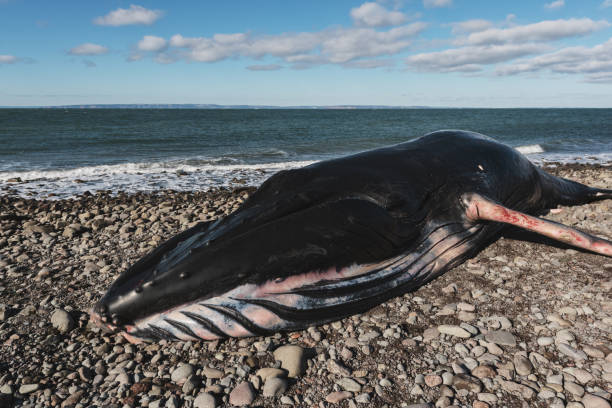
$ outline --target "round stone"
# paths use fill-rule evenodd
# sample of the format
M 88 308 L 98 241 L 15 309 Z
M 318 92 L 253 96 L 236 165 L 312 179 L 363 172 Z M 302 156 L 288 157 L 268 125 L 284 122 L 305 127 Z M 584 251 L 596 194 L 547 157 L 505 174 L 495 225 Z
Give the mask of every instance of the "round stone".
M 215 399 L 213 395 L 209 393 L 205 392 L 201 392 L 195 399 L 193 404 L 194 408 L 216 408 L 217 404 Z
M 250 382 L 246 381 L 243 381 L 234 388 L 231 392 L 229 396 L 229 401 L 231 405 L 242 406 L 251 404 L 255 397 L 255 393 L 252 386 Z
M 295 345 L 287 345 L 277 348 L 274 352 L 275 359 L 281 362 L 282 368 L 288 371 L 288 377 L 293 378 L 298 377 L 304 373 L 306 368 L 305 359 L 305 351 L 302 347 Z
M 494 331 L 488 332 L 485 336 L 485 341 L 493 343 L 500 345 L 512 346 L 513 348 L 516 344 L 516 339 L 514 335 L 507 331 L 503 330 Z
M 352 397 L 353 393 L 348 391 L 340 391 L 336 392 L 333 392 L 327 395 L 325 399 L 328 402 L 333 404 L 337 404 L 342 401 L 348 398 Z
M 270 377 L 266 379 L 263 389 L 263 396 L 267 397 L 271 397 L 278 396 L 284 393 L 287 389 L 287 382 L 284 378 L 274 377 Z
M 585 394 L 582 399 L 582 402 L 585 408 L 611 408 L 611 407 L 610 403 L 603 398 L 600 397 L 592 394 Z
M 443 378 L 438 375 L 426 375 L 425 378 L 425 384 L 429 387 L 436 387 L 442 384 L 442 379 Z
M 69 313 L 62 309 L 56 309 L 51 316 L 51 322 L 52 326 L 62 333 L 66 333 L 74 328 L 74 321 Z
M 172 381 L 178 384 L 183 384 L 189 377 L 193 375 L 195 371 L 193 366 L 189 364 L 180 364 L 173 372 L 172 370 L 171 379 Z

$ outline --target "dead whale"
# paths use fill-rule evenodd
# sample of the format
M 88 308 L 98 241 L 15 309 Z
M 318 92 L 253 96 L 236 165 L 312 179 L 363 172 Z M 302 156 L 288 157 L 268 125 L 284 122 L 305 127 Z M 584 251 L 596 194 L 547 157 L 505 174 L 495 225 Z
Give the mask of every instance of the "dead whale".
M 173 237 L 122 273 L 92 310 L 91 317 L 98 325 L 121 332 L 131 341 L 162 339 L 189 340 L 265 335 L 282 330 L 297 330 L 335 320 L 364 311 L 390 298 L 415 289 L 470 258 L 495 240 L 506 226 L 513 225 L 586 250 L 612 257 L 611 242 L 535 216 L 545 210 L 561 205 L 578 205 L 612 197 L 612 190 L 597 189 L 547 174 L 514 149 L 477 133 L 461 131 L 438 131 L 409 142 L 318 163 L 298 169 L 280 172 L 271 177 L 234 213 L 213 223 L 202 223 Z

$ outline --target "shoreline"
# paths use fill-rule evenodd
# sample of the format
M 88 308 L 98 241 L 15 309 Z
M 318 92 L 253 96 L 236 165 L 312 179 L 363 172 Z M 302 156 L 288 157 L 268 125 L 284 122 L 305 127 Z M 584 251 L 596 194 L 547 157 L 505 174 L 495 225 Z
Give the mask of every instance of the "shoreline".
M 506 406 L 608 407 L 612 392 L 612 300 L 612 261 L 608 258 L 565 248 L 502 237 L 469 261 L 414 292 L 392 299 L 362 314 L 308 330 L 258 337 L 207 342 L 163 342 L 140 345 L 127 344 L 120 335 L 107 335 L 89 325 L 87 311 L 122 270 L 168 238 L 198 222 L 211 220 L 234 211 L 255 187 L 186 192 L 168 190 L 152 193 L 99 193 L 58 200 L 42 200 L 0 195 L 0 338 L 3 372 L 0 376 L 0 402 L 20 406 L 229 406 L 250 396 L 253 406 L 301 406 L 380 407 L 430 403 L 438 406 L 467 405 L 480 408 Z M 546 217 L 612 239 L 612 200 L 562 210 Z M 612 188 L 612 168 L 604 165 L 561 164 L 546 171 L 595 186 Z M 273 351 L 290 343 L 308 351 L 300 358 L 304 368 L 297 377 L 286 379 L 284 370 L 261 372 L 261 368 L 280 368 Z M 57 310 L 66 311 L 64 328 L 53 317 Z M 270 383 L 277 384 L 276 396 L 265 396 Z
M 207 184 L 206 190 L 183 188 L 176 189 L 168 188 L 155 189 L 151 183 L 156 177 L 141 182 L 150 188 L 146 190 L 134 191 L 119 189 L 86 189 L 86 186 L 92 182 L 76 178 L 70 182 L 80 188 L 83 192 L 70 195 L 64 192 L 57 194 L 49 191 L 51 187 L 51 180 L 45 180 L 50 185 L 39 184 L 45 193 L 37 192 L 33 185 L 44 180 L 41 179 L 23 180 L 19 177 L 10 178 L 6 180 L 0 181 L 0 197 L 6 196 L 15 198 L 32 199 L 40 201 L 76 200 L 94 195 L 107 194 L 115 195 L 160 194 L 165 192 L 180 193 L 193 193 L 197 192 L 223 190 L 230 191 L 246 189 L 255 189 L 276 172 L 269 169 L 263 170 L 266 166 L 262 164 L 262 168 L 254 168 L 255 176 L 244 171 L 235 171 L 227 174 L 223 177 L 215 175 L 216 184 Z M 586 163 L 575 162 L 569 163 L 551 161 L 538 164 L 540 167 L 554 174 L 559 174 L 564 171 L 588 169 L 607 169 L 612 167 L 612 162 Z M 195 182 L 201 174 L 206 174 L 206 177 L 212 177 L 207 171 L 197 172 L 199 171 L 187 172 L 180 171 L 167 173 L 177 180 L 194 177 L 187 184 L 199 185 Z M 28 186 L 25 191 L 19 192 L 18 186 Z M 120 184 L 124 187 L 130 185 L 124 179 Z M 220 177 L 227 181 L 219 182 Z M 132 182 L 143 186 L 137 181 Z M 62 183 L 68 183 L 65 179 Z

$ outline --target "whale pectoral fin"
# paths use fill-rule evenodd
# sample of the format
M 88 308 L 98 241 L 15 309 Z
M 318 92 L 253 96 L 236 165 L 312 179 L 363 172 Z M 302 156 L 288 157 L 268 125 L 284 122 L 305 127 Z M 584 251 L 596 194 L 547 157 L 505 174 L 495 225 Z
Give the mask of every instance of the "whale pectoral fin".
M 561 242 L 607 256 L 612 257 L 612 242 L 589 234 L 559 223 L 552 221 L 528 215 L 518 211 L 507 208 L 500 204 L 478 194 L 473 194 L 465 198 L 465 204 L 467 205 L 466 214 L 468 220 L 476 222 L 481 220 L 499 222 L 509 224 L 523 229 L 528 230 Z

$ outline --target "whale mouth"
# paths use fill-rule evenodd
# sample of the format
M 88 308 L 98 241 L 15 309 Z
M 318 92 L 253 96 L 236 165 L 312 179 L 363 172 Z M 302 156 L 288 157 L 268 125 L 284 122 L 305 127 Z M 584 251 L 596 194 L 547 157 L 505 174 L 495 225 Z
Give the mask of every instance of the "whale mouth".
M 131 342 L 137 342 L 160 339 L 173 340 L 212 340 L 230 337 L 245 337 L 267 335 L 280 331 L 304 329 L 309 326 L 334 321 L 353 314 L 366 311 L 383 301 L 416 288 L 465 260 L 484 235 L 482 225 L 475 225 L 467 228 L 461 223 L 452 223 L 430 228 L 425 237 L 404 253 L 377 263 L 365 264 L 355 264 L 341 268 L 331 267 L 325 270 L 298 274 L 282 279 L 272 279 L 259 284 L 245 283 L 217 296 L 198 299 L 180 304 L 142 317 L 126 324 L 112 319 L 103 304 L 96 305 L 91 313 L 93 322 L 106 330 L 120 333 Z

